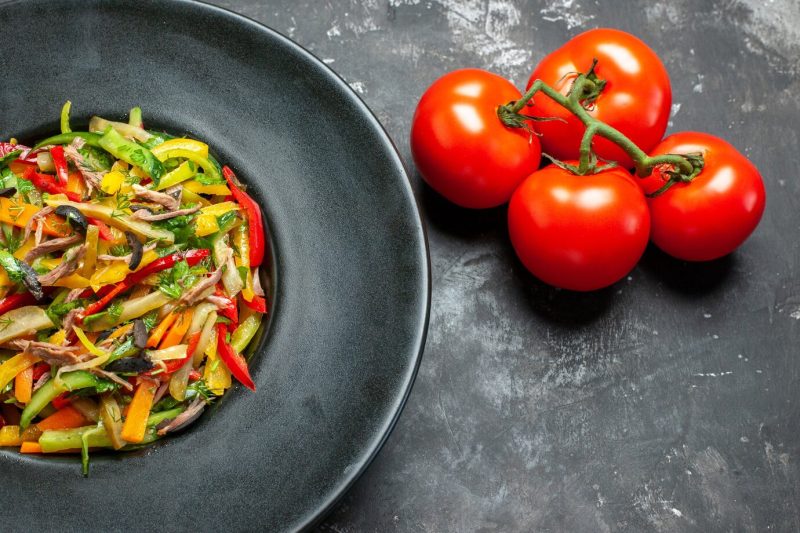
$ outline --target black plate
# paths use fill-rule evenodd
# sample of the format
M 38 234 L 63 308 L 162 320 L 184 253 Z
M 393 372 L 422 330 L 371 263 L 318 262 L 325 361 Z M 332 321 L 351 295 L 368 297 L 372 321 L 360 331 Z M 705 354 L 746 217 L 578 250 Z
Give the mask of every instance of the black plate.
M 429 306 L 429 266 L 423 230 L 403 165 L 379 123 L 345 83 L 314 57 L 286 38 L 241 16 L 194 2 L 94 1 L 33 1 L 0 3 L 3 49 L 0 55 L 0 138 L 37 136 L 55 131 L 60 104 L 71 98 L 75 123 L 85 123 L 91 113 L 122 120 L 130 107 L 141 105 L 147 126 L 191 134 L 210 143 L 222 161 L 231 164 L 265 208 L 275 262 L 276 297 L 273 318 L 251 362 L 258 391 L 255 395 L 237 386 L 191 430 L 145 451 L 94 458 L 89 479 L 82 478 L 76 458 L 21 456 L 7 449 L 0 453 L 0 516 L 3 530 L 188 530 L 297 529 L 311 524 L 323 514 L 362 472 L 388 436 L 410 390 L 424 342 Z

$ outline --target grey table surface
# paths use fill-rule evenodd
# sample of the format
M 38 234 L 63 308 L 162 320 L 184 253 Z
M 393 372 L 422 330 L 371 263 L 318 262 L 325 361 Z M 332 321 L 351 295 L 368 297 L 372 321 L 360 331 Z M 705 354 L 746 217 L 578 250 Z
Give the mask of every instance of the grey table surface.
M 214 3 L 258 20 L 299 42 L 344 77 L 381 120 L 407 164 L 428 230 L 433 273 L 430 333 L 416 384 L 398 425 L 374 463 L 319 528 L 324 531 L 783 531 L 800 530 L 800 402 L 798 398 L 800 322 L 798 131 L 800 120 L 800 8 L 799 0 L 635 1 L 546 0 L 516 1 L 486 0 L 227 0 Z M 671 74 L 674 94 L 670 131 L 701 130 L 725 137 L 759 166 L 767 186 L 767 209 L 759 229 L 735 255 L 707 265 L 686 265 L 651 249 L 629 277 L 608 290 L 584 295 L 555 291 L 527 275 L 510 248 L 503 209 L 472 213 L 447 206 L 421 182 L 410 157 L 408 135 L 416 101 L 429 83 L 448 70 L 476 66 L 496 71 L 522 86 L 539 58 L 586 28 L 617 27 L 639 35 L 659 53 Z

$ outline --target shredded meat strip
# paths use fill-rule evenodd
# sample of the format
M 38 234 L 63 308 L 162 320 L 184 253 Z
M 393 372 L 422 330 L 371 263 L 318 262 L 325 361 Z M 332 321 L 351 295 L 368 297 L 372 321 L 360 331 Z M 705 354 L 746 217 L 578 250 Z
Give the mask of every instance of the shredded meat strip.
M 53 239 L 47 241 L 31 249 L 24 257 L 24 261 L 29 263 L 39 257 L 51 252 L 65 249 L 82 241 L 83 237 L 79 233 L 71 236 Z
M 194 207 L 172 211 L 167 211 L 154 214 L 149 209 L 141 209 L 137 210 L 133 213 L 132 218 L 150 222 L 151 221 L 159 221 L 177 217 L 178 216 L 191 214 L 196 212 L 200 209 L 200 205 Z
M 65 253 L 65 257 L 59 265 L 48 273 L 38 276 L 38 280 L 42 286 L 52 286 L 60 279 L 71 274 L 77 270 L 78 266 L 78 262 L 83 256 L 87 246 L 84 244 Z
M 70 365 L 82 362 L 92 357 L 91 354 L 79 354 L 81 348 L 74 346 L 61 346 L 46 342 L 32 341 L 20 339 L 13 341 L 15 345 L 50 364 L 58 366 Z
M 184 427 L 198 418 L 205 408 L 205 402 L 198 398 L 191 403 L 188 408 L 170 421 L 163 425 L 159 424 L 157 432 L 160 437 L 172 431 L 175 431 Z
M 105 171 L 99 171 L 88 164 L 84 157 L 77 151 L 85 145 L 85 141 L 77 136 L 69 145 L 65 146 L 64 151 L 65 157 L 72 161 L 83 177 L 91 193 L 92 187 L 99 189 L 102 179 L 106 173 Z
M 109 261 L 120 261 L 129 262 L 132 254 L 128 254 L 123 256 L 116 256 L 108 254 L 102 254 L 96 257 L 98 260 Z M 156 248 L 158 243 L 154 242 L 143 247 L 143 253 L 152 250 Z
M 33 215 L 28 221 L 25 226 L 24 231 L 24 237 L 23 242 L 27 240 L 33 231 L 33 226 L 35 222 L 37 225 L 37 229 L 42 225 L 37 223 L 40 219 L 54 212 L 55 208 L 51 206 L 46 206 Z
M 160 205 L 171 211 L 179 209 L 180 205 L 180 201 L 172 196 L 168 194 L 151 190 L 144 187 L 138 184 L 133 184 L 133 189 L 135 196 Z
M 208 296 L 205 293 L 207 290 L 213 288 L 221 279 L 223 272 L 222 267 L 220 267 L 211 275 L 203 279 L 182 295 L 179 300 L 179 304 L 193 305 Z

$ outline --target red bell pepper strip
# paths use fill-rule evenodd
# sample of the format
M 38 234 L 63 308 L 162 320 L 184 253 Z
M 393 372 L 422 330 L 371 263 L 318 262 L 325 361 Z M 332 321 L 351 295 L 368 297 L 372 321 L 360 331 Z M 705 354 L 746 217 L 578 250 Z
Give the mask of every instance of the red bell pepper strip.
M 257 295 L 254 295 L 251 301 L 248 302 L 246 299 L 242 298 L 243 303 L 248 307 L 253 310 L 264 315 L 267 311 L 265 298 Z
M 264 227 L 262 215 L 260 207 L 250 196 L 241 189 L 238 180 L 232 170 L 227 165 L 223 169 L 223 174 L 228 183 L 230 189 L 234 198 L 244 209 L 248 223 L 248 232 L 250 248 L 250 267 L 254 268 L 258 266 L 263 262 L 265 250 L 264 231 Z
M 160 272 L 172 267 L 178 262 L 182 260 L 186 260 L 189 266 L 195 266 L 203 259 L 209 256 L 210 252 L 208 249 L 196 249 L 185 252 L 175 253 L 158 259 L 137 271 L 128 275 L 125 279 L 113 287 L 114 288 L 96 302 L 88 306 L 83 312 L 82 317 L 88 316 L 99 312 L 105 308 L 116 296 L 138 284 L 149 275 Z
M 72 191 L 66 190 L 66 181 L 64 185 L 57 184 L 53 179 L 53 176 L 36 172 L 33 167 L 28 167 L 24 173 L 24 178 L 32 182 L 35 187 L 40 190 L 52 194 L 65 194 L 70 201 L 79 202 L 81 201 L 80 195 Z
M 28 305 L 32 305 L 36 303 L 36 301 L 32 294 L 27 291 L 23 293 L 13 294 L 0 300 L 0 315 L 4 314 L 15 309 Z
M 232 299 L 227 297 L 219 286 L 216 287 L 215 296 L 216 296 L 227 301 L 226 307 L 219 309 L 219 315 L 220 315 L 228 319 L 234 327 L 238 324 L 238 307 L 236 299 Z
M 62 409 L 67 406 L 71 404 L 72 402 L 71 398 L 69 397 L 70 393 L 69 391 L 61 394 L 52 400 L 51 402 L 54 408 L 58 410 Z
M 41 378 L 44 374 L 49 372 L 50 368 L 49 364 L 45 363 L 37 363 L 33 368 L 33 374 L 32 378 L 34 382 Z
M 256 390 L 255 385 L 250 375 L 246 360 L 239 354 L 235 352 L 231 346 L 226 341 L 227 328 L 225 324 L 219 323 L 217 326 L 217 352 L 221 360 L 225 363 L 232 375 L 246 387 L 254 391 Z
M 196 369 L 192 369 L 189 374 L 189 380 L 190 382 L 194 382 L 198 381 L 201 377 L 201 373 Z
M 66 184 L 68 180 L 68 167 L 64 152 L 63 146 L 59 145 L 51 147 L 50 152 L 56 172 L 56 182 L 60 184 Z
M 109 226 L 103 222 L 95 218 L 87 217 L 87 221 L 92 224 L 98 227 L 99 232 L 99 236 L 102 240 L 109 241 L 115 241 L 114 237 Z

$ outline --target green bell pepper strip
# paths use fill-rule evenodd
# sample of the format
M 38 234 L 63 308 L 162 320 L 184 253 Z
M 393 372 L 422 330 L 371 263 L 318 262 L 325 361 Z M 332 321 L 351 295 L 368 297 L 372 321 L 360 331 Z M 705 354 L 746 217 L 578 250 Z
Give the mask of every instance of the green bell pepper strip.
M 198 153 L 187 150 L 177 148 L 165 152 L 159 156 L 162 161 L 174 158 L 179 158 L 188 160 L 200 166 L 209 180 L 218 181 L 222 179 L 218 166 L 209 158 L 204 157 Z
M 102 148 L 99 143 L 101 136 L 100 134 L 88 132 L 68 132 L 49 137 L 34 145 L 33 150 L 49 145 L 58 145 L 69 144 L 76 138 L 82 138 L 87 145 Z
M 64 392 L 77 390 L 90 387 L 95 387 L 100 383 L 100 379 L 95 375 L 85 371 L 77 371 L 63 374 L 60 380 L 52 379 L 46 383 L 33 394 L 29 403 L 27 404 L 20 417 L 20 426 L 23 430 L 28 427 L 35 416 L 39 414 L 44 407 L 48 405 L 51 401 Z
M 99 139 L 99 145 L 114 156 L 130 164 L 141 167 L 153 180 L 157 185 L 161 178 L 165 173 L 165 169 L 161 161 L 152 154 L 147 148 L 126 139 L 110 125 Z
M 242 321 L 233 332 L 231 336 L 231 340 L 230 344 L 236 353 L 240 353 L 246 348 L 255 335 L 261 323 L 261 315 L 257 314 L 252 314 Z
M 137 106 L 131 109 L 129 115 L 129 122 L 128 120 L 129 125 L 138 127 L 143 129 L 142 113 L 141 108 Z
M 60 125 L 61 133 L 64 134 L 71 133 L 70 121 L 71 101 L 67 100 L 63 106 L 61 111 L 60 118 Z
M 102 425 L 97 425 L 61 430 L 45 430 L 38 440 L 44 453 L 51 453 L 66 450 L 77 450 L 82 448 L 82 440 L 85 434 L 88 448 L 113 448 L 110 438 Z M 162 422 L 176 417 L 184 411 L 184 407 L 177 407 L 172 409 L 156 413 L 150 415 L 147 422 L 147 429 L 143 442 L 133 446 L 127 446 L 121 449 L 126 450 L 155 441 L 158 437 L 155 427 Z

